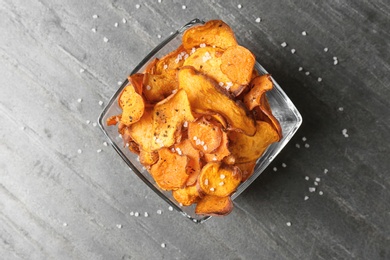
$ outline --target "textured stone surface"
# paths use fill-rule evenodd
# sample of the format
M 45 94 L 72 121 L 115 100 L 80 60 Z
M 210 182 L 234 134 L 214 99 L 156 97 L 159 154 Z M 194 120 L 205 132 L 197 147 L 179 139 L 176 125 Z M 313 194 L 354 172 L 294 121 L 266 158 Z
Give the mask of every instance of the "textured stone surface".
M 283 1 L 279 0 L 207 1 L 97 1 L 93 4 L 74 0 L 53 1 L 43 0 L 0 0 L 0 246 L 2 259 L 350 259 L 390 259 L 390 179 L 389 175 L 390 129 L 390 33 L 390 6 L 388 1 Z M 95 124 L 102 109 L 127 75 L 156 44 L 194 17 L 205 19 L 220 18 L 232 26 L 241 44 L 251 49 L 259 61 L 274 77 L 294 102 L 304 118 L 304 123 L 294 138 L 258 179 L 235 202 L 235 212 L 224 218 L 214 218 L 201 225 L 195 225 L 175 212 L 134 175 L 112 148 L 104 145 L 105 137 Z M 309 187 L 316 187 L 316 192 L 310 192 Z M 334 65 L 333 57 L 337 57 L 338 64 Z M 319 177 L 318 186 L 313 183 Z

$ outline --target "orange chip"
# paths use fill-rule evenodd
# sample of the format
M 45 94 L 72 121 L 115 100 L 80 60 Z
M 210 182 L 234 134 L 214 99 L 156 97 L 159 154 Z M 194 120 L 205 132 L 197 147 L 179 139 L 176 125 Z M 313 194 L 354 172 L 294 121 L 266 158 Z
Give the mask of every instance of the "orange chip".
M 146 99 L 147 100 L 152 103 L 155 103 L 160 101 L 172 94 L 178 88 L 178 84 L 176 74 L 176 70 L 169 70 L 157 75 L 145 73 L 143 80 L 143 94 Z
M 184 32 L 182 39 L 183 45 L 186 50 L 191 51 L 192 48 L 196 48 L 203 44 L 210 46 L 215 46 L 224 49 L 226 49 L 231 46 L 238 45 L 233 31 L 227 24 L 220 20 L 211 20 L 202 25 L 194 26 Z
M 247 110 L 242 106 L 237 103 L 219 88 L 215 81 L 206 76 L 203 75 L 198 72 L 192 67 L 183 67 L 178 71 L 179 89 L 184 89 L 186 92 L 192 109 L 210 110 L 220 114 L 226 119 L 229 125 L 229 128 L 241 131 L 248 135 L 254 135 L 256 131 L 254 120 L 247 115 Z
M 154 106 L 153 115 L 153 126 L 152 124 L 153 132 L 152 149 L 155 150 L 159 149 L 162 147 L 169 147 L 173 145 L 176 140 L 176 132 L 180 130 L 182 126 L 185 121 L 190 122 L 194 120 L 191 110 L 190 104 L 186 92 L 183 90 L 179 90 L 174 94 L 158 103 Z
M 137 93 L 140 95 L 142 95 L 143 85 L 143 80 L 144 74 L 140 73 L 135 73 L 137 74 L 130 75 L 128 78 L 130 84 L 133 85 L 136 92 Z
M 141 164 L 148 166 L 155 164 L 159 158 L 159 156 L 157 152 L 155 151 L 150 152 L 140 149 L 139 152 L 139 160 Z
M 230 79 L 232 83 L 242 85 L 246 85 L 250 82 L 255 62 L 255 58 L 253 54 L 249 50 L 241 46 L 237 45 L 228 48 L 223 54 L 221 58 L 222 61 L 220 69 Z
M 121 118 L 121 123 L 128 125 L 134 124 L 136 122 L 141 118 L 144 112 L 145 108 L 145 106 L 143 98 L 136 92 L 134 87 L 132 86 L 134 85 L 128 84 L 124 89 L 121 94 L 119 98 L 119 104 L 120 106 L 123 110 Z
M 214 123 L 206 120 L 203 116 L 195 121 L 189 123 L 188 128 L 188 137 L 192 145 L 199 150 L 208 153 L 212 152 L 220 146 L 222 138 L 222 131 L 220 127 Z
M 279 140 L 278 134 L 275 130 L 269 123 L 262 121 L 256 121 L 256 126 L 257 130 L 255 136 L 248 136 L 244 134 L 238 132 L 230 131 L 228 134 L 230 142 L 229 148 L 231 152 L 234 156 L 236 160 L 236 163 L 244 163 L 253 161 L 258 159 L 262 155 L 269 145 Z
M 247 180 L 253 174 L 256 163 L 256 160 L 252 161 L 245 163 L 236 164 L 237 167 L 239 167 L 242 173 L 242 179 L 241 181 L 243 182 Z
M 234 166 L 225 165 L 220 162 L 210 162 L 205 165 L 202 169 L 197 184 L 201 190 L 204 194 L 222 197 L 228 196 L 234 192 L 240 183 L 242 178 L 241 172 L 239 168 Z
M 188 161 L 188 156 L 181 156 L 176 153 L 174 153 L 168 148 L 161 148 L 158 152 L 159 158 L 156 164 L 151 167 L 150 172 L 159 187 L 164 190 L 173 190 L 178 189 L 184 187 L 188 176 L 186 168 Z
M 220 145 L 214 152 L 204 154 L 204 158 L 206 162 L 219 161 L 221 161 L 226 157 L 230 155 L 230 152 L 228 146 L 229 140 L 226 132 L 222 132 L 222 137 Z
M 231 212 L 233 208 L 233 204 L 231 198 L 228 196 L 224 197 L 212 196 L 209 195 L 204 197 L 197 203 L 195 210 L 195 213 L 199 215 L 216 216 L 223 216 L 227 215 Z
M 151 145 L 152 145 L 153 131 L 152 127 L 153 123 L 153 112 L 152 108 L 146 108 L 144 114 L 141 119 L 137 122 L 129 126 L 129 134 L 132 140 L 138 144 L 142 150 L 149 152 L 153 151 L 152 150 Z
M 154 58 L 150 63 L 148 63 L 143 73 L 146 74 L 155 74 L 156 70 L 156 65 L 159 60 L 158 58 Z
M 165 71 L 170 70 L 174 70 L 182 66 L 186 57 L 188 57 L 185 55 L 189 55 L 182 45 L 180 45 L 177 49 L 171 52 L 163 57 L 158 61 L 157 60 L 156 65 L 155 74 L 161 74 Z
M 188 140 L 190 139 L 185 139 L 185 140 L 179 143 L 174 146 L 175 151 L 180 155 L 186 155 L 189 159 L 187 166 L 187 171 L 189 175 L 189 176 L 186 183 L 187 186 L 190 186 L 196 183 L 197 179 L 201 169 L 200 155 L 199 150 L 195 149 L 191 144 L 192 143 Z
M 115 115 L 110 117 L 109 117 L 106 122 L 108 127 L 109 126 L 116 125 L 119 121 L 120 123 L 121 115 Z
M 200 195 L 196 186 L 197 185 L 191 185 L 193 186 L 188 186 L 184 188 L 179 189 L 172 191 L 172 194 L 176 201 L 180 203 L 184 206 L 188 206 L 198 201 L 200 197 Z

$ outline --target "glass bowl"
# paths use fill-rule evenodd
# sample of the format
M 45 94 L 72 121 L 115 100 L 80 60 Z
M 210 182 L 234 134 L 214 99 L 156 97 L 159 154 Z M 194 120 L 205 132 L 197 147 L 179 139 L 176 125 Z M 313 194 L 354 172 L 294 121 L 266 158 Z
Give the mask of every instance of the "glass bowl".
M 127 78 L 112 97 L 100 115 L 98 121 L 100 127 L 109 140 L 112 146 L 131 169 L 140 179 L 163 199 L 175 209 L 183 215 L 196 223 L 202 223 L 211 217 L 208 217 L 195 214 L 195 206 L 181 206 L 173 197 L 171 192 L 163 190 L 159 188 L 150 174 L 140 163 L 137 155 L 131 152 L 125 146 L 116 126 L 107 126 L 106 121 L 110 116 L 121 114 L 121 110 L 118 105 L 118 97 L 128 82 Z M 282 129 L 283 137 L 279 142 L 271 145 L 257 161 L 254 172 L 250 178 L 249 178 L 238 187 L 235 193 L 231 196 L 233 200 L 241 194 L 265 169 L 286 145 L 298 129 L 302 122 L 302 118 L 299 112 L 291 101 L 276 81 L 272 78 L 274 84 L 274 88 L 266 94 L 274 115 L 279 121 Z M 184 31 L 192 26 L 205 23 L 198 19 L 194 19 L 185 25 L 153 49 L 133 70 L 130 75 L 144 70 L 147 64 L 156 57 L 161 57 L 177 48 L 181 43 L 181 38 Z M 255 67 L 260 74 L 266 74 L 268 73 L 257 61 Z

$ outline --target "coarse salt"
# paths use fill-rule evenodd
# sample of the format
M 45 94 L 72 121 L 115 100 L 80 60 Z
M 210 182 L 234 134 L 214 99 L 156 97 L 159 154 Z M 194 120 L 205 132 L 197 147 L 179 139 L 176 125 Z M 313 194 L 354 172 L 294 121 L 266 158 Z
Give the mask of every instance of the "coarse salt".
M 326 46 L 324 49 L 324 52 L 328 52 L 328 48 Z
M 211 189 L 210 187 L 210 191 L 214 192 L 215 190 L 216 189 L 212 187 Z
M 97 29 L 95 27 L 90 30 L 95 33 L 97 32 Z
M 322 82 L 322 78 L 320 77 L 318 77 L 317 81 L 320 82 Z
M 334 60 L 333 64 L 336 65 L 338 64 L 338 60 Z
M 317 186 L 318 186 L 318 182 L 314 181 L 314 185 Z
M 86 120 L 86 124 L 90 124 L 90 120 Z
M 151 86 L 149 85 L 147 85 L 146 88 L 148 91 L 151 90 Z
M 287 222 L 286 224 L 287 226 L 291 226 L 292 225 L 291 222 Z
M 116 22 L 114 25 L 114 27 L 118 27 L 119 24 Z
M 140 216 L 139 215 L 139 212 L 135 212 L 134 215 L 136 217 Z
M 321 191 L 319 191 L 319 195 L 321 195 L 322 197 L 323 193 L 322 191 Z
M 135 6 L 137 10 L 138 9 L 141 7 L 140 4 L 136 4 Z
M 208 185 L 209 182 L 208 179 L 205 179 L 204 184 L 207 185 Z
M 108 41 L 109 41 L 107 37 L 104 37 L 103 40 L 106 44 Z
M 302 141 L 306 142 L 305 141 L 308 139 L 306 137 L 302 137 Z
M 284 163 L 282 163 L 282 167 L 285 168 L 286 168 L 287 165 Z
M 81 103 L 82 101 L 82 99 L 80 97 L 77 101 L 77 102 Z
M 303 67 L 300 67 L 299 66 L 298 71 L 302 71 L 303 69 Z
M 100 101 L 98 102 L 101 107 L 103 105 L 103 101 Z
M 202 58 L 202 61 L 205 62 L 206 62 L 212 58 L 209 52 L 206 52 Z
M 169 206 L 168 210 L 171 211 L 173 211 L 173 207 L 171 206 Z
M 130 213 L 130 216 L 134 216 L 134 212 L 132 210 Z
M 81 151 L 83 150 L 79 149 L 76 151 L 80 154 L 83 152 Z
M 293 54 L 297 51 L 295 49 L 291 49 L 291 53 Z
M 309 177 L 307 176 L 305 176 L 305 180 L 308 181 L 309 179 Z
M 220 179 L 225 179 L 226 176 L 223 174 L 221 174 L 220 177 Z
M 206 44 L 204 43 L 202 43 L 198 46 L 200 46 L 200 48 L 202 48 L 206 47 Z
M 85 71 L 83 68 L 80 68 L 79 72 L 82 73 Z
M 320 182 L 322 180 L 318 177 L 316 178 L 315 179 L 316 182 Z
M 68 226 L 68 225 L 65 221 L 63 224 L 64 227 Z
M 305 145 L 305 148 L 309 148 L 310 146 L 307 142 Z
M 258 19 L 257 17 L 255 21 L 258 23 L 262 22 L 261 21 L 261 18 L 259 16 Z
M 315 192 L 316 188 L 314 187 L 309 187 L 309 192 Z
M 281 45 L 283 48 L 287 46 L 287 44 L 288 43 L 284 42 L 282 43 L 281 44 Z
M 186 9 L 186 5 L 182 5 L 182 9 L 185 10 Z
M 95 13 L 92 17 L 93 19 L 97 19 L 98 17 L 97 13 L 96 15 Z
M 301 35 L 302 34 L 304 36 L 308 35 L 307 34 L 307 32 L 306 31 L 302 31 Z
M 122 24 L 123 22 L 125 24 L 127 21 L 124 17 L 122 20 Z
M 300 145 L 298 143 L 294 146 L 296 146 L 296 148 L 300 148 Z
M 97 149 L 97 153 L 99 153 L 103 151 L 101 149 Z
M 159 34 L 156 36 L 160 39 L 162 36 Z
M 121 230 L 122 226 L 121 224 L 117 224 L 116 226 L 119 230 L 120 228 Z
M 144 217 L 148 217 L 149 216 L 148 212 L 145 212 L 144 215 Z
M 306 195 L 304 198 L 305 201 L 309 199 L 308 195 L 307 197 Z
M 310 75 L 310 73 L 311 72 L 307 71 L 305 73 L 306 76 Z
M 166 246 L 165 242 L 164 244 L 163 242 L 161 245 L 162 248 L 165 248 Z
M 165 71 L 168 67 L 168 65 L 166 64 L 164 64 L 163 68 Z
M 240 9 L 243 7 L 241 6 L 243 5 L 239 4 L 236 6 Z
M 277 171 L 277 167 L 273 167 L 273 171 L 277 172 L 275 171 Z
M 123 82 L 119 81 L 117 83 L 119 86 L 123 84 Z
M 95 122 L 91 124 L 95 127 L 97 126 L 97 123 Z
M 345 109 L 343 107 L 339 107 L 338 109 L 339 111 L 343 111 Z
M 324 169 L 324 174 L 327 174 L 328 173 L 328 169 Z
M 162 214 L 162 210 L 157 210 L 157 212 L 156 213 L 160 215 Z
M 223 186 L 224 184 L 224 182 L 221 182 L 220 181 L 219 186 Z

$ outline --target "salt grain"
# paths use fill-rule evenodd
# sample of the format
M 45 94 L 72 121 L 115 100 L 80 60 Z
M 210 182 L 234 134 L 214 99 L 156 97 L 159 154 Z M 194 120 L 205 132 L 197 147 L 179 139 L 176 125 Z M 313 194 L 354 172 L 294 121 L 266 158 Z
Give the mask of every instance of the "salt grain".
M 130 213 L 130 216 L 134 216 L 134 212 L 132 210 Z
M 273 171 L 277 172 L 275 171 L 277 171 L 277 167 L 273 167 Z
M 157 213 L 159 215 L 163 214 L 162 213 L 162 210 L 157 210 L 156 214 Z
M 255 21 L 258 23 L 262 22 L 261 21 L 261 18 L 259 16 L 258 19 L 257 17 Z
M 208 179 L 205 179 L 204 184 L 207 185 L 208 185 L 209 182 Z
M 281 45 L 283 48 L 287 46 L 287 44 L 288 43 L 284 42 L 282 43 L 281 44 Z
M 319 191 L 319 195 L 321 195 L 322 197 L 323 193 L 322 191 L 321 191 Z
M 342 133 L 344 136 L 344 137 L 348 138 L 349 136 L 347 133 L 347 129 L 343 129 L 342 132 Z
M 86 124 L 90 124 L 90 120 L 86 120 Z
M 316 188 L 314 187 L 309 187 L 309 192 L 315 192 L 316 190 Z
M 315 178 L 316 183 L 317 182 L 320 182 L 321 180 L 321 179 L 317 177 L 318 178 Z
M 291 49 L 291 53 L 293 54 L 297 51 L 295 49 Z
M 163 242 L 161 245 L 162 248 L 165 248 L 166 246 L 165 242 L 164 244 Z
M 76 151 L 80 154 L 83 152 L 81 151 L 83 150 L 79 149 Z
M 310 74 L 310 72 L 308 71 L 304 73 L 306 74 L 304 75 L 309 76 Z
M 303 67 L 300 67 L 299 66 L 298 71 L 302 71 L 303 69 Z
M 124 17 L 122 20 L 122 24 L 123 22 L 125 24 L 127 21 Z
M 139 212 L 135 212 L 134 215 L 136 217 L 140 216 L 139 215 Z
M 148 91 L 151 90 L 151 86 L 149 85 L 147 85 L 146 88 Z
M 308 139 L 306 137 L 302 137 L 302 141 L 306 142 L 305 141 Z
M 149 216 L 148 212 L 145 212 L 144 215 L 144 217 L 148 217 Z
M 338 60 L 334 60 L 333 64 L 336 65 L 338 64 Z
M 140 4 L 136 4 L 135 6 L 137 10 L 138 9 L 141 7 Z
M 123 82 L 119 81 L 117 83 L 119 86 L 123 84 Z
M 120 228 L 121 230 L 122 226 L 121 224 L 117 224 L 116 226 L 119 230 Z
M 305 180 L 308 181 L 309 179 L 309 177 L 307 176 L 305 176 Z
M 317 81 L 320 82 L 322 81 L 322 78 L 320 77 L 318 77 Z
M 286 168 L 287 165 L 284 163 L 282 163 L 282 167 L 285 168 Z
M 307 197 L 306 195 L 304 198 L 305 201 L 309 199 L 308 195 Z
M 300 145 L 297 143 L 295 146 L 298 148 L 300 148 Z
M 95 128 L 97 125 L 97 123 L 95 122 L 92 124 Z
M 82 99 L 80 97 L 77 101 L 77 102 L 81 103 L 82 101 Z
M 96 15 L 95 13 L 92 17 L 93 19 L 97 19 L 98 17 L 97 13 Z
M 159 38 L 163 37 L 159 34 L 157 36 L 157 38 L 161 39 Z
M 338 109 L 339 111 L 343 111 L 345 109 L 343 107 L 339 107 Z
M 241 9 L 243 7 L 241 6 L 243 5 L 239 4 L 237 5 L 238 9 Z
M 103 40 L 106 44 L 108 41 L 109 41 L 107 37 L 104 37 Z
M 324 49 L 324 52 L 328 52 L 328 48 L 326 46 Z
M 182 5 L 182 9 L 185 10 L 186 8 L 186 6 L 184 5 Z
M 219 186 L 223 186 L 224 184 L 224 182 L 221 182 L 220 181 Z
M 161 3 L 162 1 L 163 0 L 158 0 L 158 3 Z
M 315 181 L 314 184 L 316 186 L 318 186 L 318 182 Z
M 64 227 L 68 226 L 68 225 L 65 221 L 63 224 Z
M 225 179 L 226 176 L 223 174 L 221 174 L 220 177 L 220 179 Z
M 83 73 L 85 71 L 82 67 L 79 71 L 81 73 Z
M 92 28 L 91 31 L 95 33 L 97 32 L 97 29 L 96 28 Z
M 103 151 L 101 149 L 97 149 L 97 153 L 101 153 Z
M 302 34 L 304 36 L 308 35 L 307 34 L 307 32 L 306 31 L 302 31 L 301 35 Z
M 115 27 L 119 27 L 117 26 L 120 24 L 116 23 L 114 25 Z
M 98 102 L 101 107 L 103 105 L 103 101 L 100 101 Z
M 171 211 L 173 211 L 173 207 L 171 206 L 169 206 L 168 210 Z
M 305 148 L 309 148 L 310 146 L 310 145 L 306 143 L 305 146 Z
M 104 147 L 105 146 L 108 146 L 107 142 L 103 142 Z
M 214 187 L 210 188 L 210 191 L 214 192 L 216 190 L 213 188 Z
M 286 224 L 287 226 L 291 226 L 292 225 L 291 222 L 287 222 Z

